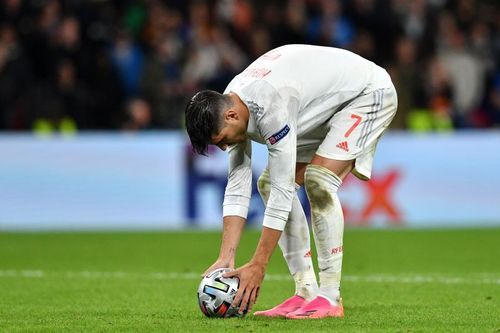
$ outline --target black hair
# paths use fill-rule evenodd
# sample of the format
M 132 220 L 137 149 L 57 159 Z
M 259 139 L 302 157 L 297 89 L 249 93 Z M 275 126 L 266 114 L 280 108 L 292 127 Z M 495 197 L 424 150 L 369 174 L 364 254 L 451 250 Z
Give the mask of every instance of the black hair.
M 190 138 L 193 150 L 199 154 L 208 156 L 208 145 L 214 135 L 220 132 L 222 125 L 222 116 L 224 111 L 232 105 L 230 97 L 211 90 L 202 90 L 193 96 L 188 103 L 185 110 L 185 122 L 187 131 Z

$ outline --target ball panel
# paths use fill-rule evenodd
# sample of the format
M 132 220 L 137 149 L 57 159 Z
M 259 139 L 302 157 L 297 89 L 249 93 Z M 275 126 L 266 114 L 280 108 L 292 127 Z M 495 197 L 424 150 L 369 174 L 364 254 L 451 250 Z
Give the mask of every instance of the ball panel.
M 204 303 L 200 298 L 199 296 L 198 301 L 198 303 L 200 308 L 202 312 L 205 316 L 209 316 L 209 314 L 206 308 Z
M 239 279 L 235 277 L 233 278 L 226 278 L 221 275 L 231 270 L 228 268 L 221 268 L 208 273 L 202 280 L 198 289 L 198 301 L 202 313 L 208 317 L 212 317 L 227 318 L 236 316 L 241 317 L 244 315 L 238 314 L 239 307 L 235 307 L 231 306 L 239 286 Z

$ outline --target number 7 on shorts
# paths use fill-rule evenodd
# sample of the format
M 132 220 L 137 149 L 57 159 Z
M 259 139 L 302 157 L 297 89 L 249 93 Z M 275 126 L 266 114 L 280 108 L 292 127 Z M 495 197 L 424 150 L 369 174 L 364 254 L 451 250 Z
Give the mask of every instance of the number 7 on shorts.
M 362 117 L 358 115 L 354 114 L 351 114 L 351 118 L 356 120 L 355 121 L 355 122 L 348 130 L 344 135 L 345 138 L 347 138 L 354 130 L 360 123 L 362 119 Z

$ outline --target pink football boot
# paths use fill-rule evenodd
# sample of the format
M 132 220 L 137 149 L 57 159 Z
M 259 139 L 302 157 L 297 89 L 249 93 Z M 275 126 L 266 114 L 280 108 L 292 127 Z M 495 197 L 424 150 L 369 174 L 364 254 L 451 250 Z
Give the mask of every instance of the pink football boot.
M 303 298 L 299 296 L 295 295 L 286 300 L 282 303 L 278 305 L 271 309 L 262 311 L 256 311 L 253 316 L 270 317 L 285 317 L 289 313 L 298 309 L 305 305 L 308 302 Z
M 344 317 L 344 311 L 342 303 L 342 299 L 340 299 L 338 305 L 333 305 L 325 298 L 321 296 L 317 296 L 316 298 L 302 307 L 293 312 L 288 313 L 285 318 L 292 319 L 317 319 L 329 317 Z

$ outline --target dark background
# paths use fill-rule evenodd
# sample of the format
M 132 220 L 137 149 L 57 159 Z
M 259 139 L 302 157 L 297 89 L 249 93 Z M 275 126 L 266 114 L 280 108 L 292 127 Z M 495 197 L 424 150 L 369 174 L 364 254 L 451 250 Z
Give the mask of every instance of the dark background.
M 399 111 L 391 127 L 416 131 L 436 131 L 469 128 L 500 127 L 500 14 L 498 1 L 394 0 L 390 1 L 372 0 L 259 0 L 163 1 L 3 0 L 0 5 L 0 131 L 73 132 L 84 130 L 119 130 L 182 129 L 183 110 L 187 99 L 197 90 L 207 88 L 222 91 L 231 78 L 261 54 L 274 47 L 290 43 L 306 43 L 339 47 L 351 50 L 385 67 L 393 77 L 399 96 Z

